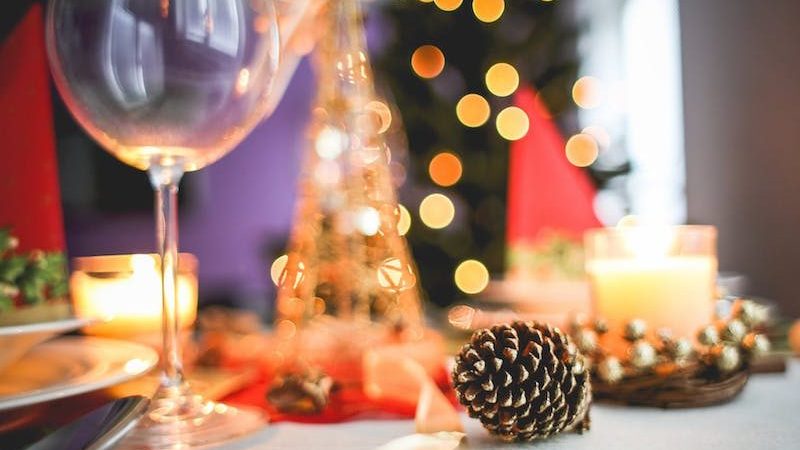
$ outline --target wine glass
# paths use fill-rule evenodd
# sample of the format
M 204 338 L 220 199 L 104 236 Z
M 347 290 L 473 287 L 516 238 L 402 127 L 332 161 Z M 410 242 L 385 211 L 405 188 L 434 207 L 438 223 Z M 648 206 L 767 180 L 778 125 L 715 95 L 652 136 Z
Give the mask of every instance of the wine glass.
M 47 22 L 47 49 L 55 83 L 66 104 L 80 125 L 109 152 L 127 164 L 147 171 L 156 195 L 156 225 L 158 249 L 161 259 L 163 314 L 163 342 L 161 383 L 146 417 L 123 445 L 135 448 L 186 448 L 224 442 L 262 426 L 262 414 L 210 402 L 193 393 L 184 377 L 178 335 L 176 283 L 178 246 L 177 203 L 178 184 L 184 172 L 197 170 L 218 160 L 240 142 L 269 110 L 271 88 L 278 69 L 279 31 L 273 0 L 50 0 Z

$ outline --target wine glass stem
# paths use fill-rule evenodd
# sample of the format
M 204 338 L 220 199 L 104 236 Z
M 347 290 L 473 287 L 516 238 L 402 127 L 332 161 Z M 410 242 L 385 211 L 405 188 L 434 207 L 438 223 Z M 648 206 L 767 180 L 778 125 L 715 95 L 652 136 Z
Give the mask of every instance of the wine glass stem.
M 163 336 L 162 363 L 162 373 L 161 386 L 167 388 L 176 388 L 182 386 L 184 382 L 182 359 L 179 337 L 178 300 L 177 291 L 178 253 L 177 196 L 179 182 L 183 174 L 183 170 L 176 166 L 152 165 L 148 172 L 151 183 L 155 192 L 156 202 L 155 212 L 158 249 L 161 260 L 162 290 L 162 332 Z

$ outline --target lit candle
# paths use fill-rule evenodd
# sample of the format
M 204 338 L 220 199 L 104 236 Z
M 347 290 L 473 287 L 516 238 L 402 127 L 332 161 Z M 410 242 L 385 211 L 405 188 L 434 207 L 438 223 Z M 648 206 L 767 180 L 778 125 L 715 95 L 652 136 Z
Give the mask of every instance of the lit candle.
M 712 322 L 717 269 L 715 228 L 710 226 L 679 226 L 666 228 L 624 227 L 591 230 L 586 234 L 587 270 L 591 285 L 595 314 L 607 321 L 612 331 L 611 335 L 621 335 L 624 324 L 633 319 L 643 319 L 651 332 L 668 328 L 674 337 L 693 338 L 700 328 Z
M 80 317 L 102 318 L 107 320 L 83 329 L 88 334 L 120 338 L 131 338 L 156 342 L 162 325 L 162 306 L 160 260 L 157 255 L 136 254 L 132 255 L 113 255 L 75 258 L 74 263 L 75 268 L 70 278 L 70 288 L 76 315 Z M 196 317 L 197 305 L 197 295 L 196 258 L 189 254 L 180 254 L 179 259 L 179 270 L 177 286 L 178 296 L 178 316 L 181 329 L 192 325 Z

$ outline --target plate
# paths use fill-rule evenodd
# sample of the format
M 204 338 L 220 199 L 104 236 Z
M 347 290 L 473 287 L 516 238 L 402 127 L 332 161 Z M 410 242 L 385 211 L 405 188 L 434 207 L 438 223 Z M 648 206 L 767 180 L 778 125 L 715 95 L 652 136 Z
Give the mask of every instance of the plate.
M 80 394 L 112 386 L 143 375 L 155 366 L 158 360 L 158 355 L 153 349 L 139 344 L 123 341 L 92 337 L 77 337 L 69 336 L 55 339 L 36 346 L 23 357 L 0 374 L 0 411 L 34 404 Z
M 78 329 L 96 321 L 88 318 L 72 318 L 55 321 L 0 327 L 0 372 L 17 360 L 36 345 L 52 337 Z

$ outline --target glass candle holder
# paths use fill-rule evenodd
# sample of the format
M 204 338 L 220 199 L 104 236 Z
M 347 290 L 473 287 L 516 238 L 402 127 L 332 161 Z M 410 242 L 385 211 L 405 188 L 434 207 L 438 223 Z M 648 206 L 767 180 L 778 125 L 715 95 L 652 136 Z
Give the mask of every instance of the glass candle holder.
M 158 345 L 162 322 L 161 272 L 159 256 L 154 254 L 133 254 L 129 255 L 110 255 L 73 258 L 73 271 L 70 277 L 70 289 L 76 315 L 83 318 L 101 318 L 103 322 L 86 327 L 83 331 L 91 335 L 137 340 Z M 193 255 L 183 253 L 179 255 L 177 288 L 179 327 L 185 330 L 194 323 L 197 312 L 197 260 Z
M 669 329 L 674 337 L 693 338 L 701 327 L 712 322 L 716 289 L 717 261 L 716 242 L 717 232 L 714 226 L 688 225 L 689 226 L 643 227 L 632 226 L 589 230 L 585 236 L 586 270 L 589 277 L 595 316 L 607 320 L 610 331 L 609 336 L 621 336 L 626 323 L 634 319 L 645 320 L 650 333 L 663 329 Z

